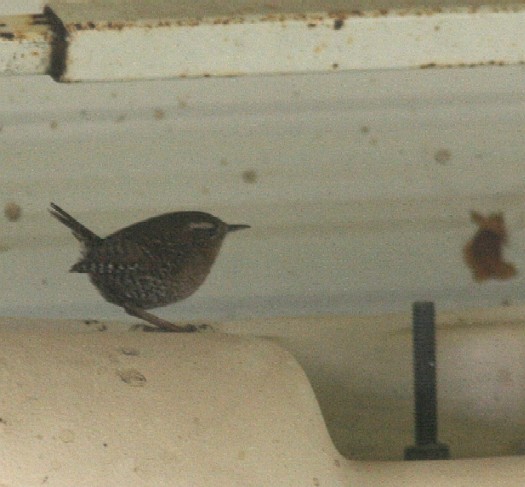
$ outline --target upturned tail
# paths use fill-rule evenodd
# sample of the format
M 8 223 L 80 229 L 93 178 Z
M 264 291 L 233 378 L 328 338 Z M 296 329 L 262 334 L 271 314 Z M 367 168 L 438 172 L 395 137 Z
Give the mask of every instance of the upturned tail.
M 100 238 L 65 211 L 54 203 L 50 203 L 51 209 L 50 207 L 49 212 L 59 221 L 70 229 L 75 237 L 81 242 L 86 244 L 101 240 Z

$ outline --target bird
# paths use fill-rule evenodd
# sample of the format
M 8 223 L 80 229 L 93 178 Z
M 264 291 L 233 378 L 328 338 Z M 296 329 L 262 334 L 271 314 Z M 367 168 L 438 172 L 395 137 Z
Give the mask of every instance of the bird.
M 70 268 L 70 272 L 88 274 L 92 283 L 106 300 L 123 308 L 128 314 L 146 321 L 163 331 L 182 332 L 193 332 L 199 330 L 194 324 L 176 325 L 145 310 L 166 306 L 188 298 L 203 284 L 213 265 L 227 234 L 251 227 L 245 224 L 228 224 L 211 214 L 199 211 L 181 211 L 162 214 L 133 224 L 117 231 L 104 238 L 98 236 L 57 205 L 50 202 L 49 213 L 70 230 L 80 243 L 82 256 L 79 261 Z

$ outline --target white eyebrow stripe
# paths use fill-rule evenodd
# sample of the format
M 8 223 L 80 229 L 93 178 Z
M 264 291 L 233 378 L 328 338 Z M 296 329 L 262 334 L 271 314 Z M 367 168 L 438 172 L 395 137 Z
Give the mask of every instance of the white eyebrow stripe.
M 215 224 L 208 222 L 198 222 L 196 223 L 191 223 L 189 224 L 190 228 L 195 229 L 210 229 L 215 228 Z

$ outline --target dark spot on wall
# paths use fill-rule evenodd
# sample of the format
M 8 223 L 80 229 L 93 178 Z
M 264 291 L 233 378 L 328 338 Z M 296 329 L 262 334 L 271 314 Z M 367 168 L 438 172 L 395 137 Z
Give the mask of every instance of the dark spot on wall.
M 518 273 L 514 265 L 504 261 L 502 255 L 502 248 L 507 242 L 507 234 L 504 219 L 502 213 L 493 213 L 486 217 L 474 211 L 471 211 L 471 221 L 479 226 L 475 236 L 463 247 L 463 256 L 467 266 L 471 269 L 474 280 L 480 282 L 490 279 L 496 279 L 505 280 L 513 277 Z
M 184 109 L 188 107 L 188 101 L 179 97 L 177 99 L 177 107 L 180 109 Z
M 252 169 L 248 170 L 243 171 L 242 176 L 243 181 L 248 184 L 253 184 L 257 182 L 258 177 L 256 171 Z
M 344 23 L 344 20 L 340 19 L 335 19 L 334 22 L 334 30 L 339 30 L 343 27 Z
M 434 156 L 434 160 L 438 163 L 443 165 L 450 161 L 452 155 L 449 149 L 440 149 L 435 152 Z
M 8 221 L 12 222 L 16 222 L 17 221 L 21 218 L 22 214 L 22 210 L 20 206 L 16 203 L 14 202 L 7 202 L 4 208 L 4 214 Z
M 161 109 L 158 108 L 154 110 L 154 118 L 157 120 L 161 120 L 165 118 L 165 111 Z

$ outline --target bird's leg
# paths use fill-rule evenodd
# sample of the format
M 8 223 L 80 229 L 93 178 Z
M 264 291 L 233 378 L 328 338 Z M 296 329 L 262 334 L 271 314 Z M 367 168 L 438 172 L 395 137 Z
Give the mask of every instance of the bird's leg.
M 195 325 L 189 324 L 183 326 L 177 325 L 166 320 L 164 320 L 148 312 L 141 308 L 131 305 L 125 305 L 124 308 L 127 313 L 131 315 L 141 319 L 156 326 L 160 331 L 179 332 L 179 333 L 184 332 L 195 332 L 199 330 Z

